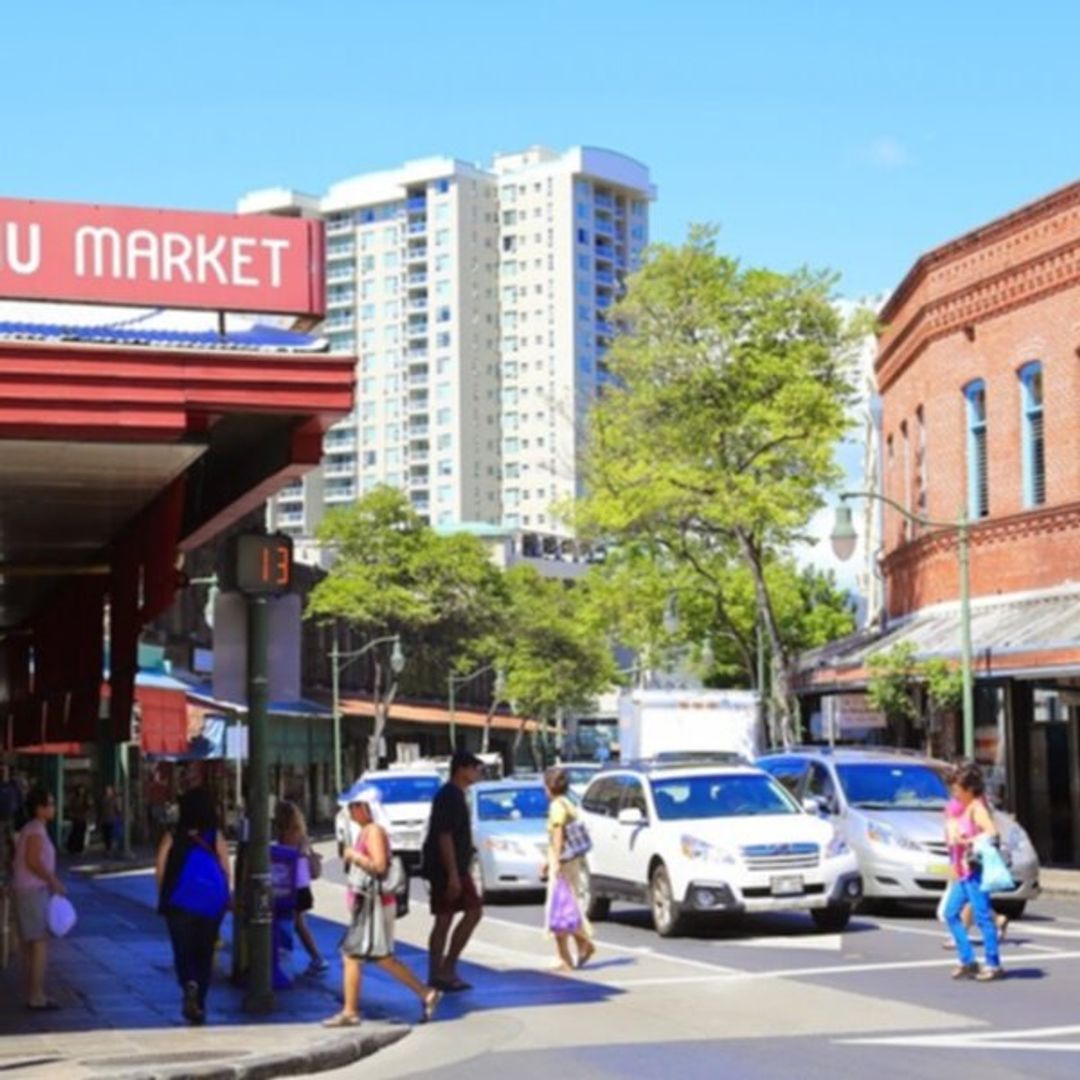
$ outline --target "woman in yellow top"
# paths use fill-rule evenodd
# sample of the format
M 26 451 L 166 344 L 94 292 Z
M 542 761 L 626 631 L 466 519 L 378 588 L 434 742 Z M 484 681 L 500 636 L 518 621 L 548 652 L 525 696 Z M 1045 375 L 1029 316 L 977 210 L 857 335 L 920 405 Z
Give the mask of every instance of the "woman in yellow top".
M 593 956 L 596 950 L 591 929 L 584 910 L 582 880 L 583 858 L 578 857 L 562 860 L 566 825 L 577 817 L 577 811 L 567 797 L 569 784 L 567 771 L 556 767 L 545 772 L 545 785 L 550 802 L 548 821 L 549 845 L 547 867 L 548 884 L 545 911 L 546 931 L 555 937 L 559 959 L 555 970 L 565 972 L 581 967 Z M 577 961 L 575 965 L 570 948 L 571 938 L 577 945 Z

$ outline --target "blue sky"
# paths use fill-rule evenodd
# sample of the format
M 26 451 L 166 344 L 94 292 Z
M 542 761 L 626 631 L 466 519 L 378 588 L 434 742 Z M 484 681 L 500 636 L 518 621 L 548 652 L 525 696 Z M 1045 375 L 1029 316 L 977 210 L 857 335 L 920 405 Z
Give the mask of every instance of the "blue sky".
M 6 5 L 0 35 L 0 194 L 225 209 L 250 188 L 282 184 L 317 191 L 347 175 L 441 152 L 475 161 L 532 143 L 607 145 L 648 162 L 660 191 L 652 232 L 657 239 L 679 240 L 690 221 L 718 221 L 726 247 L 749 261 L 787 268 L 803 263 L 841 272 L 843 292 L 854 295 L 892 288 L 919 252 L 1080 175 L 1076 43 L 1080 36 L 1080 6 L 1066 3 L 918 2 L 891 5 L 803 0 L 550 1 L 522 5 L 509 0 L 305 1 L 62 2 Z

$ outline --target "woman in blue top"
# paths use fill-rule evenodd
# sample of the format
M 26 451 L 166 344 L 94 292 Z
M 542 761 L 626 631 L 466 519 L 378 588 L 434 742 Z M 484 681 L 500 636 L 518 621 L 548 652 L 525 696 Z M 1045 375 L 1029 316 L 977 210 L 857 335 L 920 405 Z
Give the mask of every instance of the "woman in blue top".
M 158 912 L 166 918 L 173 950 L 175 971 L 182 991 L 182 1015 L 191 1024 L 205 1023 L 205 1003 L 212 972 L 214 951 L 224 910 L 217 915 L 193 912 L 172 902 L 194 852 L 210 853 L 222 870 L 226 894 L 230 877 L 230 866 L 227 845 L 219 829 L 216 810 L 209 791 L 202 786 L 186 791 L 179 801 L 179 821 L 175 828 L 164 835 L 158 848 L 155 871 L 159 892 Z

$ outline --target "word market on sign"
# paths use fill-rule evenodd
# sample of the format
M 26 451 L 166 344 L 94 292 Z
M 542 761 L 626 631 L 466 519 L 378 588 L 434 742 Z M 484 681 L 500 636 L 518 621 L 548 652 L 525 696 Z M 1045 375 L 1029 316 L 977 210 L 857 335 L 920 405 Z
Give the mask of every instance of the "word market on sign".
M 299 219 L 106 207 L 0 199 L 0 297 L 44 300 L 207 308 L 312 315 L 321 315 L 323 230 L 318 222 Z

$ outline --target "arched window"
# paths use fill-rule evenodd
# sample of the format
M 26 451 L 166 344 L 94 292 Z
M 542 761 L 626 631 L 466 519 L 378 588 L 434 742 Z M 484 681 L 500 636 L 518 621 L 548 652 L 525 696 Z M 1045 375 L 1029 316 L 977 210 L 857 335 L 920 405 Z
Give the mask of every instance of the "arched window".
M 1046 488 L 1042 364 L 1036 361 L 1025 365 L 1018 371 L 1021 387 L 1021 444 L 1023 499 L 1024 507 L 1036 507 L 1044 504 L 1046 500 Z
M 971 519 L 979 519 L 989 516 L 989 497 L 986 394 L 985 383 L 981 380 L 977 380 L 964 387 L 967 412 L 968 513 Z

